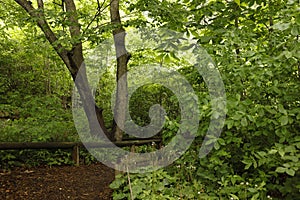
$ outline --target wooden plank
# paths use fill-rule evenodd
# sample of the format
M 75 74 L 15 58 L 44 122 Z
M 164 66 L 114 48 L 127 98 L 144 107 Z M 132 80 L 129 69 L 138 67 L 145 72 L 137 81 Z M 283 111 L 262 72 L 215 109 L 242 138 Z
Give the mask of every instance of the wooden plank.
M 0 145 L 0 150 L 26 149 L 70 149 L 78 143 L 75 142 L 1 142 Z
M 4 150 L 31 149 L 71 149 L 75 146 L 82 147 L 84 146 L 90 148 L 109 148 L 113 147 L 112 143 L 108 143 L 90 142 L 84 144 L 84 145 L 80 142 L 0 142 L 0 150 Z M 116 146 L 121 147 L 136 145 L 137 146 L 152 143 L 152 142 L 157 143 L 161 142 L 161 139 L 140 139 L 138 140 L 131 140 L 125 141 L 113 142 Z
M 133 145 L 138 146 L 151 143 L 157 143 L 161 142 L 161 139 L 145 139 L 143 140 L 131 140 L 125 141 L 113 142 L 114 145 L 111 144 L 113 143 L 107 143 L 89 142 L 84 144 L 85 147 L 90 148 L 109 148 L 114 147 L 115 144 L 117 146 L 120 147 L 132 146 Z

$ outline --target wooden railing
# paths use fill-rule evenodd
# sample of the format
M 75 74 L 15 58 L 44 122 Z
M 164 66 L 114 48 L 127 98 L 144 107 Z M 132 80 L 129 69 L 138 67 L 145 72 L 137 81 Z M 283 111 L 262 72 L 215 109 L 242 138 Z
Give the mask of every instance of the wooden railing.
M 32 149 L 72 149 L 72 158 L 74 162 L 78 167 L 79 163 L 79 150 L 81 147 L 96 148 L 111 148 L 113 144 L 109 143 L 104 143 L 90 142 L 86 143 L 78 142 L 0 142 L 0 150 L 11 150 Z M 154 138 L 152 139 L 125 140 L 123 141 L 114 142 L 112 143 L 119 147 L 134 146 L 138 146 L 147 144 L 151 143 L 160 144 L 162 139 L 158 138 Z

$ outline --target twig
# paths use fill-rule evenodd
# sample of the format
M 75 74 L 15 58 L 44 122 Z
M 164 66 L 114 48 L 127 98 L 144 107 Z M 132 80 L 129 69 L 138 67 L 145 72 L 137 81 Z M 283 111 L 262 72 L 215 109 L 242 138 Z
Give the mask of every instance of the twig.
M 82 34 L 83 36 L 86 31 L 95 20 L 96 18 L 100 16 L 103 11 L 109 6 L 111 5 L 112 0 L 110 0 L 110 3 L 108 5 L 104 6 L 105 0 L 104 0 L 100 6 L 100 4 L 98 0 L 97 2 L 97 6 L 98 4 L 97 11 L 92 19 L 83 31 L 84 32 Z
M 131 183 L 130 178 L 128 167 L 127 163 L 126 166 L 127 173 L 128 181 L 130 193 L 130 199 L 133 200 L 134 200 L 133 195 Z

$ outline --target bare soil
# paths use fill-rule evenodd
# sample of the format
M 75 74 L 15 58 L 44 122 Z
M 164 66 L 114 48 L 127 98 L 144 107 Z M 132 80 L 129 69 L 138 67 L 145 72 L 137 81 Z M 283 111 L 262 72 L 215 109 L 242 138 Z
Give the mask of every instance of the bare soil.
M 108 200 L 112 199 L 112 190 L 109 188 L 109 184 L 114 180 L 114 170 L 99 163 L 98 164 L 75 166 L 60 166 L 50 167 L 46 166 L 35 168 L 17 168 L 10 171 L 0 171 L 0 199 L 19 200 L 62 200 L 66 199 L 75 200 Z

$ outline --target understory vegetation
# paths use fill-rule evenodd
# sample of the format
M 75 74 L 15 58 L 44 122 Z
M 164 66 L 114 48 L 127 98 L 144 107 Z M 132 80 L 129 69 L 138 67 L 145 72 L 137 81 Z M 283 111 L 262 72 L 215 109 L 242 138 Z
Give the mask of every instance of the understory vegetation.
M 241 0 L 202 0 L 136 0 L 132 1 L 120 1 L 122 14 L 123 25 L 128 33 L 127 37 L 129 42 L 139 48 L 130 48 L 131 57 L 128 63 L 128 71 L 133 72 L 148 64 L 154 64 L 180 73 L 191 85 L 199 101 L 199 125 L 196 137 L 189 149 L 177 160 L 170 165 L 153 172 L 137 174 L 127 172 L 117 175 L 110 187 L 114 190 L 113 199 L 225 199 L 258 200 L 276 199 L 297 200 L 300 195 L 300 21 L 300 2 L 296 0 L 251 0 L 247 1 Z M 36 20 L 29 17 L 25 11 L 12 0 L 0 1 L 0 142 L 35 142 L 80 141 L 72 116 L 72 93 L 74 85 L 71 76 L 52 46 L 45 38 L 42 32 L 35 24 Z M 224 82 L 226 97 L 226 119 L 220 137 L 212 137 L 203 144 L 212 116 L 211 97 L 205 81 L 194 66 L 179 57 L 175 52 L 188 50 L 193 47 L 184 44 L 185 39 L 165 35 L 157 48 L 154 32 L 151 36 L 143 30 L 158 30 L 164 28 L 181 33 L 188 38 L 192 38 L 210 55 Z M 179 130 L 181 123 L 181 112 L 178 97 L 168 88 L 160 84 L 147 84 L 140 87 L 134 92 L 129 101 L 130 114 L 133 121 L 140 126 L 146 126 L 151 123 L 149 112 L 152 105 L 159 104 L 163 106 L 167 116 L 163 127 L 159 134 L 165 147 Z M 111 33 L 114 27 L 110 23 L 108 11 L 102 9 L 102 14 L 94 15 L 89 12 L 97 12 L 97 1 L 76 1 L 78 19 L 85 31 L 78 39 L 83 42 L 84 55 L 87 62 L 94 62 L 91 51 L 101 46 L 102 42 L 112 37 Z M 8 169 L 14 166 L 24 166 L 73 164 L 70 150 L 12 150 L 0 151 L 0 168 Z M 112 91 L 116 86 L 116 63 L 114 55 L 103 56 L 109 65 L 102 73 L 94 92 L 96 104 L 103 109 L 103 114 L 108 130 L 112 129 Z M 68 14 L 51 1 L 45 1 L 47 18 L 59 39 L 58 43 L 67 46 L 78 42 L 63 32 L 68 28 Z M 214 144 L 212 151 L 206 156 L 200 159 L 199 150 L 201 146 Z M 88 164 L 97 160 L 82 148 L 80 155 L 83 161 Z M 135 147 L 135 152 L 155 151 L 152 146 Z M 138 80 L 128 80 L 129 84 L 134 82 L 140 84 L 148 77 L 141 73 Z M 169 83 L 176 84 L 176 79 L 166 78 Z M 109 5 L 109 1 L 104 1 L 102 8 Z M 106 53 L 111 55 L 114 50 L 109 49 Z M 96 52 L 104 53 L 103 49 Z

